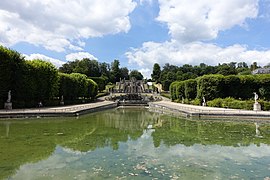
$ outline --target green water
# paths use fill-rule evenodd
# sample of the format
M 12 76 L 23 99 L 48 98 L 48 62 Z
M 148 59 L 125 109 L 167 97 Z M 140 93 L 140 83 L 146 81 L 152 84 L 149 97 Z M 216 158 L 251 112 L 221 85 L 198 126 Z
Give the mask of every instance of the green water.
M 258 124 L 257 132 L 254 122 L 242 123 L 238 122 L 208 121 L 194 121 L 158 114 L 141 109 L 113 109 L 75 118 L 28 119 L 24 120 L 0 121 L 0 179 L 110 179 L 238 179 L 268 179 L 270 175 L 270 124 Z

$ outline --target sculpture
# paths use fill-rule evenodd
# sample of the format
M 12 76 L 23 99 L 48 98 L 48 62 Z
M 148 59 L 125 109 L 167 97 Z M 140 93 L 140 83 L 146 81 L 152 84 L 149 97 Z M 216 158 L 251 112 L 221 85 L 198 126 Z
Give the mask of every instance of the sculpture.
M 257 93 L 256 92 L 252 93 L 254 94 L 254 98 L 255 102 L 253 105 L 253 110 L 256 111 L 261 111 L 261 106 L 259 102 L 258 103 L 258 98 L 259 98 Z
M 206 106 L 206 101 L 204 95 L 202 99 L 203 100 L 202 105 L 202 106 Z
M 11 90 L 9 90 L 8 93 L 8 98 L 6 102 L 4 104 L 4 108 L 8 110 L 11 110 L 12 108 L 11 95 Z
M 255 91 L 254 93 L 254 99 L 256 104 L 258 99 L 259 98 L 257 93 Z
M 11 101 L 11 90 L 8 91 L 8 96 L 7 103 L 10 103 Z

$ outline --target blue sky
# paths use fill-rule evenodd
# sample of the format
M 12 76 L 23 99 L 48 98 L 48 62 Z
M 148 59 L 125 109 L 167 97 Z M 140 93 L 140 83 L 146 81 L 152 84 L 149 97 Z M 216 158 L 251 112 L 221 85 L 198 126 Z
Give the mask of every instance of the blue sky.
M 270 40 L 269 36 L 270 26 L 270 0 L 226 0 L 221 1 L 207 0 L 195 0 L 191 2 L 187 0 L 82 0 L 68 0 L 64 2 L 59 0 L 45 0 L 38 2 L 34 0 L 1 0 L 0 5 L 0 44 L 16 50 L 25 55 L 28 60 L 38 58 L 43 59 L 51 62 L 58 66 L 65 62 L 86 57 L 109 63 L 116 59 L 120 60 L 120 66 L 139 70 L 149 78 L 154 63 L 158 63 L 162 66 L 166 63 L 177 65 L 189 64 L 196 65 L 202 63 L 213 65 L 220 63 L 233 61 L 237 62 L 244 61 L 250 64 L 255 61 L 262 65 L 270 64 Z

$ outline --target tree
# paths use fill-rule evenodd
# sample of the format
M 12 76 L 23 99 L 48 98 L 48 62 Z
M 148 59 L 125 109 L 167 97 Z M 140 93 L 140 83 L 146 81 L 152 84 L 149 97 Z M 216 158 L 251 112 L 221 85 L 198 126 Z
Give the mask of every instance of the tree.
M 160 80 L 161 71 L 160 66 L 158 63 L 155 63 L 153 67 L 153 73 L 151 74 L 152 80 L 157 82 L 158 81 Z
M 250 66 L 250 70 L 253 71 L 258 68 L 260 67 L 257 65 L 257 62 L 252 62 L 254 63 Z
M 129 75 L 130 79 L 133 77 L 138 80 L 142 80 L 143 79 L 143 75 L 137 70 L 132 70 Z
M 129 79 L 129 72 L 128 68 L 124 67 L 122 68 L 120 68 L 120 73 L 121 75 L 120 74 L 121 79 Z
M 111 82 L 112 82 L 114 83 L 119 81 L 121 76 L 120 67 L 119 69 L 120 64 L 119 60 L 115 60 L 112 62 L 111 69 Z
M 223 63 L 223 64 L 218 66 L 217 69 L 218 72 L 216 73 L 221 74 L 225 76 L 229 75 L 233 75 L 237 74 L 237 72 L 235 68 L 235 64 L 237 64 L 233 62 L 229 64 Z

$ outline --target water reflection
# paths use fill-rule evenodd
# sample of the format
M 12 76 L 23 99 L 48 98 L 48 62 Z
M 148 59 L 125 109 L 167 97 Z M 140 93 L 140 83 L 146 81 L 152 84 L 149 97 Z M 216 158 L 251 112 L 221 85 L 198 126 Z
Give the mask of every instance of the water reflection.
M 250 177 L 257 178 L 266 178 L 270 169 L 270 149 L 269 144 L 270 128 L 267 124 L 198 121 L 193 121 L 157 114 L 140 109 L 115 109 L 91 114 L 75 119 L 75 118 L 31 120 L 4 122 L 0 122 L 0 179 L 38 179 L 42 178 L 73 179 L 106 178 L 110 179 L 125 178 L 151 179 L 155 178 L 170 179 L 178 178 L 185 179 L 223 179 L 229 177 L 238 179 Z

